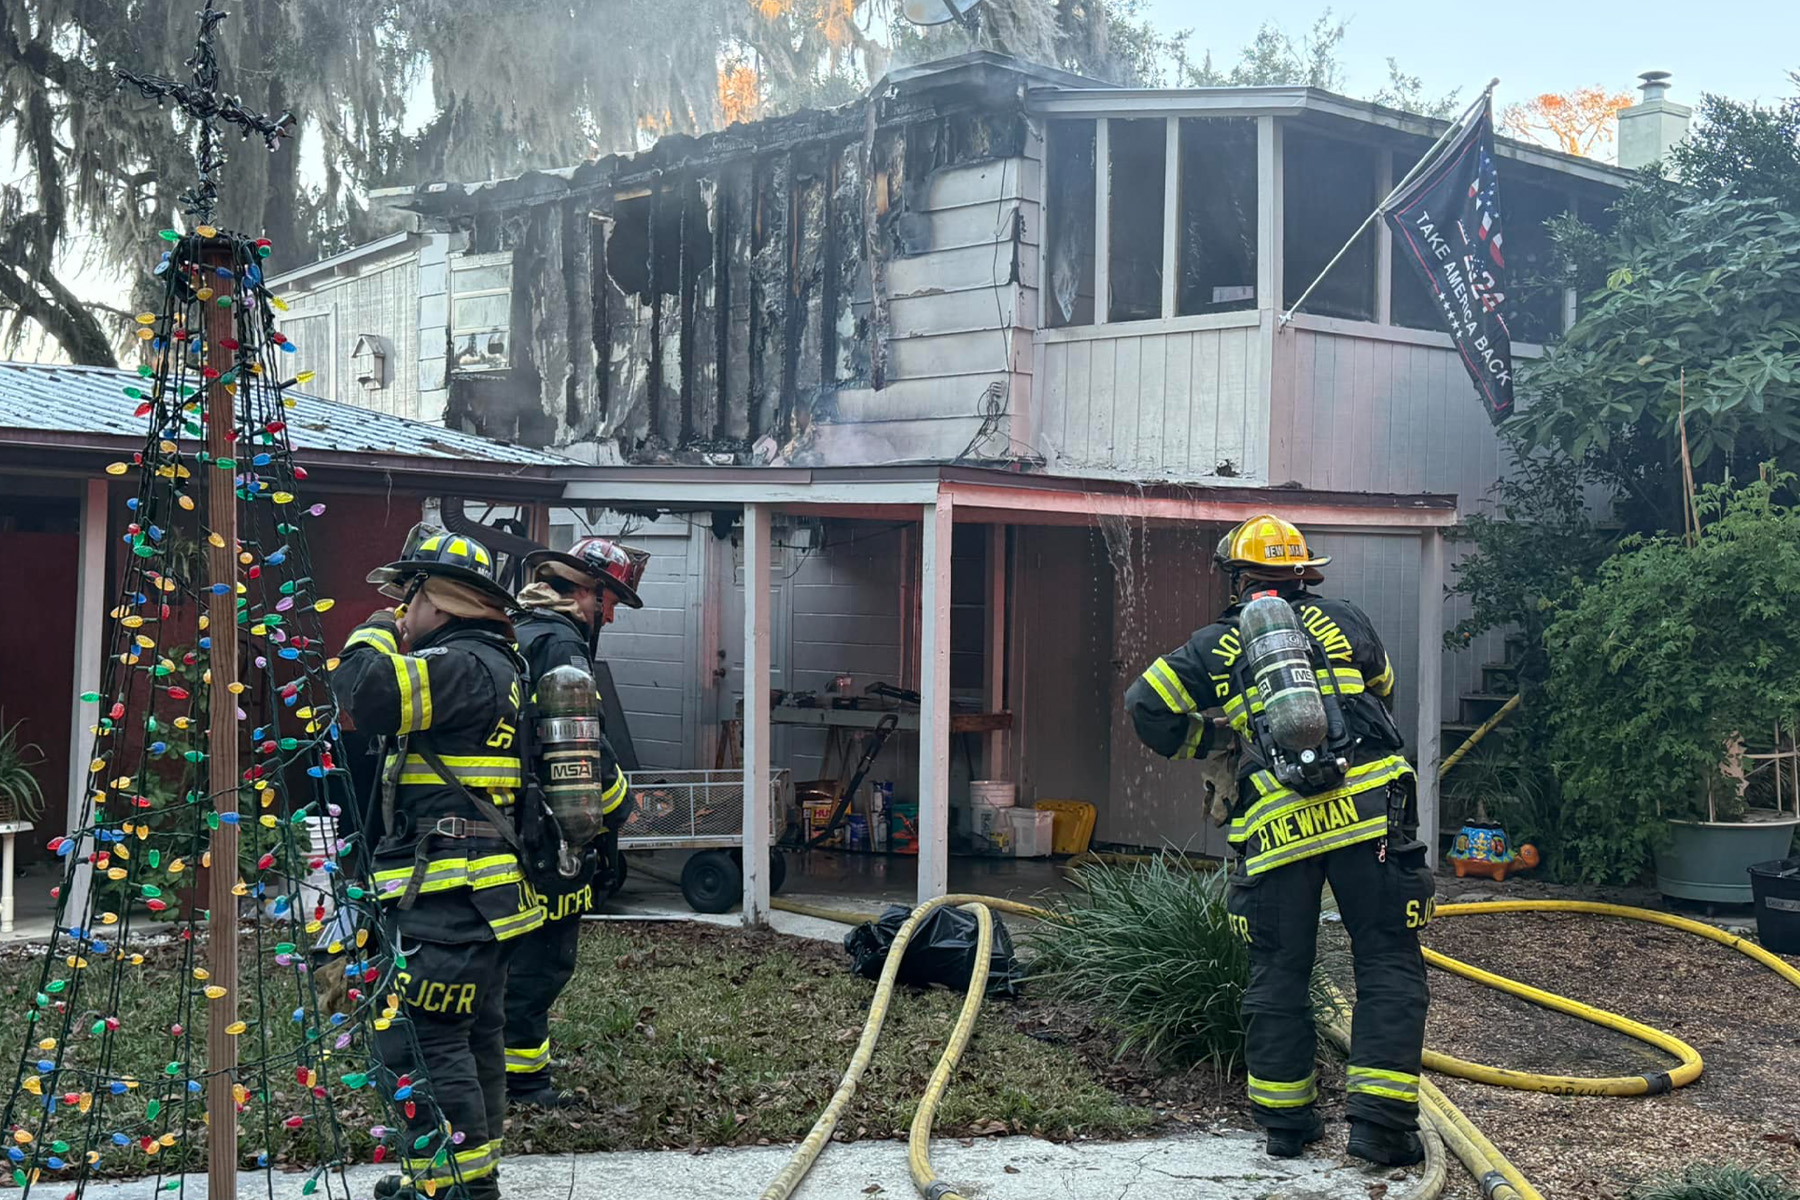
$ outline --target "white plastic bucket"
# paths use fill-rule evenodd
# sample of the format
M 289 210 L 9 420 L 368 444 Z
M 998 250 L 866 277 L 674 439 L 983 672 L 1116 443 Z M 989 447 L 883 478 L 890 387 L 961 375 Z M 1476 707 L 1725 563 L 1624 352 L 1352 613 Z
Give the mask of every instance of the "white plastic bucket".
M 970 793 L 971 803 L 977 805 L 987 805 L 994 808 L 1010 808 L 1016 806 L 1017 786 L 1014 782 L 999 780 L 975 780 L 970 782 Z

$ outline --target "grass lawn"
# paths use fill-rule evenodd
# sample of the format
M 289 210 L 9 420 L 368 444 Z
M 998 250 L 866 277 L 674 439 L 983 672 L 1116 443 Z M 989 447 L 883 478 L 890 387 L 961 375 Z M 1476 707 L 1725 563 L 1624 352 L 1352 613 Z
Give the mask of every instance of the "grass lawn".
M 552 1018 L 558 1087 L 585 1089 L 594 1105 L 589 1115 L 533 1114 L 527 1129 L 509 1128 L 509 1141 L 521 1151 L 736 1145 L 802 1138 L 832 1093 L 854 1050 L 875 985 L 849 974 L 842 949 L 827 944 L 700 925 L 635 926 L 591 922 L 583 932 L 578 974 Z M 944 1136 L 1030 1131 L 1052 1137 L 1125 1136 L 1145 1131 L 1160 1120 L 1153 1108 L 1121 1098 L 1074 1049 L 1027 1035 L 1027 1006 L 997 1000 L 987 1004 L 940 1110 L 936 1128 Z M 882 1039 L 839 1133 L 849 1137 L 903 1136 L 961 1005 L 960 993 L 900 990 L 890 1008 Z
M 585 1110 L 517 1113 L 506 1131 L 509 1153 L 704 1147 L 798 1140 L 832 1094 L 855 1047 L 875 985 L 850 974 L 841 947 L 773 934 L 690 924 L 589 923 L 583 928 L 577 976 L 552 1015 L 557 1086 L 586 1093 Z M 1164 1119 L 1136 1071 L 1107 1062 L 1108 1044 L 1076 1015 L 1031 1002 L 989 1002 L 937 1117 L 940 1136 L 1032 1132 L 1055 1138 L 1127 1136 L 1147 1132 Z M 901 989 L 891 1006 L 881 1043 L 840 1129 L 839 1138 L 903 1136 L 962 1002 L 958 993 Z M 144 965 L 123 972 L 116 1012 L 129 1016 L 115 1042 L 115 1074 L 153 1080 L 172 1059 L 203 1054 L 204 1002 L 193 1004 L 180 942 L 147 948 Z M 291 1065 L 243 1081 L 259 1092 L 241 1120 L 247 1157 L 269 1145 L 277 1162 L 316 1161 L 316 1131 L 268 1128 L 301 1104 Z M 272 986 L 267 1025 L 256 1022 L 246 976 L 242 1054 L 255 1057 L 265 1028 L 273 1054 L 290 1053 L 297 1037 L 285 1016 L 296 1005 L 295 976 L 286 971 Z M 0 1002 L 22 1012 L 36 989 L 42 952 L 22 946 L 0 958 Z M 331 1089 L 356 1159 L 370 1153 L 368 1094 Z M 198 1153 L 204 1139 L 197 1098 L 177 1118 L 182 1143 L 159 1159 L 163 1171 Z M 103 1173 L 154 1171 L 158 1166 L 130 1149 L 109 1154 Z M 137 1093 L 108 1105 L 116 1122 L 146 1115 Z M 189 1031 L 178 1045 L 167 1032 L 177 1020 Z M 366 1067 L 341 1059 L 326 1076 Z

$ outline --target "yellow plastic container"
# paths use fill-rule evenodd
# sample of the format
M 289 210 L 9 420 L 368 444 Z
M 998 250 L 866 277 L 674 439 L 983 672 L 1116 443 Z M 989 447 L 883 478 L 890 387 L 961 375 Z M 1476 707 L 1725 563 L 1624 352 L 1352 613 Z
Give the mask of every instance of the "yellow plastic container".
M 1057 855 L 1078 855 L 1086 852 L 1089 847 L 1097 819 L 1097 809 L 1092 803 L 1070 800 L 1045 799 L 1037 801 L 1034 808 L 1054 813 L 1052 844 L 1053 853 Z

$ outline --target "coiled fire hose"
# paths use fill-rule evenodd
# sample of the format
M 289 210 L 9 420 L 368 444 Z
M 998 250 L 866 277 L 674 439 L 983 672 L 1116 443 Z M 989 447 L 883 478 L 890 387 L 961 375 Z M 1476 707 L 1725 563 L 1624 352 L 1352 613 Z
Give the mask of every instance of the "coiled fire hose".
M 976 915 L 979 931 L 975 970 L 957 1023 L 921 1100 L 909 1133 L 909 1168 L 916 1188 L 926 1200 L 964 1200 L 952 1187 L 938 1180 L 929 1160 L 930 1129 L 938 1106 L 973 1029 L 985 991 L 992 936 L 992 909 L 1052 922 L 1058 915 L 1042 908 L 1000 898 L 955 893 L 919 905 L 901 928 L 889 951 L 860 1041 L 837 1091 L 795 1153 L 758 1200 L 787 1200 L 819 1156 L 856 1091 L 878 1041 L 904 952 L 921 921 L 937 908 L 954 904 Z M 1695 1081 L 1704 1069 L 1700 1054 L 1681 1040 L 1631 1019 L 1488 972 L 1427 948 L 1423 954 L 1430 965 L 1640 1040 L 1678 1059 L 1672 1070 L 1635 1076 L 1581 1077 L 1544 1075 L 1478 1064 L 1426 1049 L 1423 1062 L 1426 1069 L 1495 1086 L 1560 1094 L 1625 1096 L 1660 1094 Z M 1441 1192 L 1445 1179 L 1439 1136 L 1493 1200 L 1544 1200 L 1541 1194 L 1432 1082 L 1421 1079 L 1420 1093 L 1427 1157 L 1423 1174 L 1407 1200 L 1430 1200 Z M 1744 953 L 1800 988 L 1800 970 L 1758 945 L 1708 925 L 1671 914 L 1617 905 L 1576 901 L 1499 901 L 1438 906 L 1436 917 L 1518 912 L 1567 912 L 1643 921 L 1698 935 Z M 774 901 L 774 909 L 849 924 L 877 920 L 876 915 Z M 1335 997 L 1339 1011 L 1319 1023 L 1326 1036 L 1347 1052 L 1350 1039 L 1341 1019 L 1349 1004 L 1340 993 Z

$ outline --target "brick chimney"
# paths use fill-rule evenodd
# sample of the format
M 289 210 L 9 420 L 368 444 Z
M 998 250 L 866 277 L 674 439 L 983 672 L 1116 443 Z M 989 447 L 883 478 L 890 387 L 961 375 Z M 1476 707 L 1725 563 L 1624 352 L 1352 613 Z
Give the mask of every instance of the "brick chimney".
M 1669 150 L 1685 137 L 1692 112 L 1691 107 L 1667 100 L 1670 73 L 1665 71 L 1646 71 L 1639 76 L 1643 100 L 1618 112 L 1617 161 L 1619 166 L 1634 169 L 1665 160 Z

